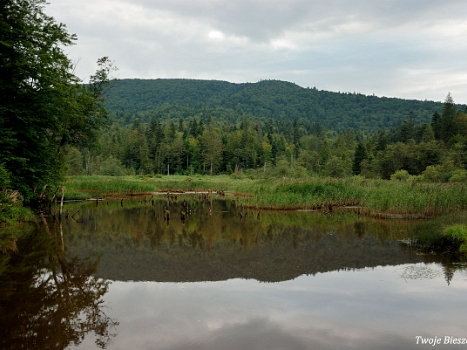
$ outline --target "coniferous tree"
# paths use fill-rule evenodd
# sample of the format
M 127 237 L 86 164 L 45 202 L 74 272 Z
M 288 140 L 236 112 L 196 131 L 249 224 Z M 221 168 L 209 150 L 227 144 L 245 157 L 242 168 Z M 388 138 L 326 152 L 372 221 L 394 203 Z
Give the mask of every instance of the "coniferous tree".
M 443 141 L 447 142 L 456 134 L 456 130 L 455 119 L 457 113 L 455 105 L 450 93 L 449 92 L 445 100 L 443 108 L 443 112 L 441 116 L 441 124 L 440 137 Z
M 423 142 L 430 142 L 434 140 L 435 140 L 435 135 L 432 126 L 429 124 L 424 124 L 420 131 L 420 141 Z
M 179 118 L 179 126 L 178 131 L 184 133 L 185 129 L 184 130 L 184 125 L 183 118 Z
M 299 142 L 300 136 L 299 127 L 297 119 L 294 119 L 293 124 L 293 135 L 294 153 L 294 158 L 297 159 L 299 154 Z
M 273 163 L 276 164 L 277 154 L 277 146 L 273 138 L 273 125 L 271 120 L 268 125 L 268 133 L 267 137 L 268 141 L 271 146 L 271 154 Z
M 434 136 L 436 140 L 440 140 L 442 131 L 441 130 L 442 128 L 441 115 L 440 115 L 437 110 L 433 115 L 432 117 L 431 124 L 434 134 Z
M 361 172 L 361 162 L 367 158 L 367 154 L 366 149 L 363 143 L 359 142 L 356 149 L 352 166 L 352 171 L 354 175 L 359 175 Z

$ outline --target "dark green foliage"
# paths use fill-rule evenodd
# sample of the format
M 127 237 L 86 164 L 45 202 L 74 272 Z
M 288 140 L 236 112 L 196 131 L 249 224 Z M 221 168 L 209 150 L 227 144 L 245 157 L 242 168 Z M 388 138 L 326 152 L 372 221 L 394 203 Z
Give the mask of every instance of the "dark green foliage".
M 296 120 L 309 132 L 319 134 L 323 126 L 329 130 L 343 131 L 349 128 L 373 133 L 383 127 L 394 128 L 411 113 L 411 117 L 416 124 L 428 122 L 436 109 L 441 110 L 443 105 L 430 101 L 422 101 L 370 96 L 352 93 L 337 93 L 305 88 L 287 82 L 272 80 L 255 83 L 235 84 L 222 81 L 171 79 L 141 80 L 120 80 L 107 96 L 106 107 L 120 123 L 128 124 L 133 116 L 139 114 L 143 116 L 148 112 L 155 113 L 162 119 L 187 119 L 193 116 L 207 117 L 208 111 L 212 116 L 213 120 L 231 125 L 237 122 L 240 116 L 248 114 L 257 117 L 290 122 Z M 290 124 L 287 132 L 294 132 L 293 128 Z M 144 122 L 149 122 L 148 116 Z
M 410 115 L 408 119 L 402 122 L 398 129 L 399 129 L 399 139 L 400 141 L 405 143 L 409 141 L 411 139 L 415 139 L 415 133 L 416 135 L 415 128 L 415 122 L 413 116 L 413 112 L 410 112 Z
M 120 161 L 129 173 L 148 174 L 230 174 L 247 170 L 263 171 L 264 176 L 300 177 L 315 174 L 341 178 L 354 174 L 372 178 L 390 179 L 396 172 L 403 171 L 409 180 L 418 175 L 421 181 L 463 182 L 467 177 L 467 155 L 467 115 L 460 112 L 454 117 L 458 133 L 446 143 L 441 140 L 435 140 L 432 124 L 416 124 L 411 114 L 397 128 L 381 130 L 371 136 L 348 129 L 339 133 L 322 128 L 317 122 L 309 127 L 302 120 L 286 121 L 266 120 L 243 114 L 234 125 L 226 125 L 214 118 L 210 112 L 206 114 L 205 125 L 201 115 L 190 117 L 182 122 L 171 119 L 161 121 L 153 116 L 148 124 L 141 123 L 137 117 L 131 126 L 116 126 L 103 133 L 100 153 L 114 156 L 114 163 Z M 94 163 L 103 161 L 97 153 Z M 95 169 L 92 174 L 105 174 Z
M 44 13 L 45 0 L 2 0 L 0 6 L 0 161 L 11 175 L 11 187 L 20 190 L 27 200 L 33 195 L 34 189 L 56 182 L 61 176 L 64 145 L 91 145 L 97 136 L 98 129 L 106 119 L 106 114 L 101 105 L 101 97 L 107 86 L 111 65 L 106 57 L 98 61 L 99 69 L 91 78 L 88 86 L 80 85 L 78 78 L 74 76 L 71 63 L 62 50 L 64 46 L 71 45 L 77 36 L 68 33 L 65 26 Z
M 352 167 L 352 171 L 354 175 L 357 175 L 361 173 L 361 162 L 367 158 L 367 154 L 366 149 L 363 143 L 359 142 L 356 149 L 355 153 Z
M 299 152 L 299 148 L 300 142 L 299 144 L 300 138 L 300 134 L 298 122 L 296 119 L 293 122 L 293 144 L 295 145 L 294 150 L 294 157 L 297 158 L 298 158 Z
M 450 94 L 448 94 L 444 103 L 442 116 L 441 117 L 441 128 L 440 137 L 443 141 L 448 142 L 456 133 L 456 126 L 455 119 L 457 112 L 456 107 Z
M 441 130 L 442 128 L 441 115 L 440 115 L 437 110 L 432 116 L 431 125 L 434 133 L 435 139 L 440 140 L 441 138 Z
M 60 115 L 67 106 L 67 91 L 63 89 L 74 77 L 68 72 L 69 61 L 59 48 L 63 45 L 69 45 L 74 40 L 74 36 L 68 34 L 62 25 L 57 24 L 42 12 L 43 1 L 34 0 L 26 1 L 7 0 L 2 2 L 0 16 L 0 147 L 1 151 L 0 160 L 11 173 L 13 186 L 30 195 L 33 185 L 40 185 L 57 177 L 57 173 L 53 167 L 57 161 L 58 153 L 53 143 L 57 132 L 59 131 Z
M 5 168 L 3 164 L 0 164 L 0 191 L 4 190 L 9 187 L 10 183 L 10 176 L 8 172 Z

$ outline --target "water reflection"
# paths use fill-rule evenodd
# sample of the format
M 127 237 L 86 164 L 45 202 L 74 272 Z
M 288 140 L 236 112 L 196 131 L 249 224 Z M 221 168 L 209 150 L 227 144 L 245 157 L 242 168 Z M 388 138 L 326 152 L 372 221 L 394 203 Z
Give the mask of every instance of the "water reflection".
M 236 279 L 216 282 L 168 283 L 146 282 L 113 282 L 108 298 L 121 322 L 118 339 L 113 349 L 174 349 L 181 350 L 204 349 L 330 349 L 417 349 L 414 336 L 445 335 L 464 336 L 467 317 L 460 306 L 465 300 L 466 281 L 456 277 L 448 287 L 441 276 L 433 279 L 401 279 L 400 274 L 410 265 L 400 265 L 348 271 L 337 271 L 302 277 L 279 283 L 262 283 L 254 280 Z M 432 271 L 441 270 L 434 264 L 429 264 Z M 451 346 L 439 346 L 447 350 Z
M 97 269 L 99 258 L 93 254 L 82 258 L 64 252 L 54 236 L 48 235 L 44 232 L 25 233 L 16 243 L 15 251 L 0 255 L 0 327 L 1 331 L 0 348 L 5 349 L 64 349 L 72 344 L 78 345 L 90 331 L 95 334 L 95 342 L 98 347 L 105 348 L 116 333 L 117 322 L 106 316 L 103 307 L 103 296 L 108 292 L 109 282 L 93 276 Z
M 212 200 L 205 202 L 189 197 L 179 197 L 177 203 L 164 200 L 126 201 L 123 209 L 119 201 L 104 203 L 98 207 L 87 203 L 68 208 L 70 212 L 80 211 L 79 220 L 68 220 L 64 225 L 66 246 L 83 254 L 98 253 L 103 255 L 96 275 L 108 279 L 125 281 L 131 280 L 177 282 L 216 281 L 234 278 L 251 278 L 266 282 L 275 282 L 293 279 L 301 275 L 313 275 L 322 272 L 421 262 L 442 262 L 447 266 L 446 273 L 450 274 L 452 262 L 444 257 L 419 255 L 412 249 L 398 242 L 410 236 L 416 224 L 414 221 L 376 220 L 361 217 L 356 214 L 336 211 L 331 215 L 313 212 L 260 212 L 239 207 L 234 200 Z M 166 216 L 170 211 L 170 221 Z
M 232 200 L 203 202 L 179 197 L 177 201 L 122 201 L 73 204 L 66 208 L 67 218 L 61 227 L 49 225 L 49 233 L 17 242 L 18 254 L 9 254 L 0 266 L 9 266 L 1 276 L 2 333 L 6 335 L 0 344 L 6 348 L 63 348 L 77 343 L 80 350 L 107 346 L 115 333 L 115 319 L 119 321 L 118 334 L 111 346 L 112 350 L 129 349 L 197 350 L 203 349 L 419 349 L 414 337 L 446 336 L 465 337 L 466 314 L 458 305 L 463 305 L 467 286 L 466 263 L 441 256 L 422 255 L 398 242 L 410 236 L 417 223 L 412 221 L 380 221 L 334 211 L 332 215 L 310 212 L 270 213 L 244 209 Z M 102 310 L 103 300 L 112 309 Z M 59 233 L 63 232 L 65 254 Z M 453 346 L 436 346 L 445 349 Z

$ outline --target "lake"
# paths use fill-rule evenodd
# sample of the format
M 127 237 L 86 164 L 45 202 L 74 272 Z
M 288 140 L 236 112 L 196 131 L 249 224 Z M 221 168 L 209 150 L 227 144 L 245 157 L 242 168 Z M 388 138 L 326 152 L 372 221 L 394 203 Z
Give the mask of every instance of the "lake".
M 119 199 L 69 204 L 65 206 L 66 217 L 61 224 L 52 220 L 40 225 L 16 243 L 15 251 L 1 254 L 1 348 L 8 349 L 168 349 L 374 349 L 467 348 L 457 343 L 467 339 L 467 315 L 464 308 L 467 289 L 467 264 L 463 258 L 419 253 L 404 243 L 417 227 L 417 221 L 377 220 L 361 216 L 347 209 L 324 212 L 302 211 L 271 212 L 245 208 L 232 199 L 205 199 L 197 195 L 166 198 Z

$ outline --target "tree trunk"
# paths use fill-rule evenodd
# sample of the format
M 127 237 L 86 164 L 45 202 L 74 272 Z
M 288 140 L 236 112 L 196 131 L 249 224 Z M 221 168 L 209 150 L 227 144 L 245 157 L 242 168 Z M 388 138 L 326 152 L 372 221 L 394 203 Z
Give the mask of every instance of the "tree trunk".
M 61 221 L 63 210 L 63 203 L 64 199 L 65 187 L 62 187 L 62 195 L 60 204 L 59 219 Z

